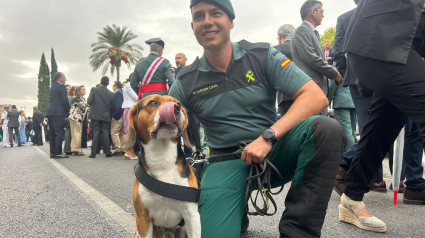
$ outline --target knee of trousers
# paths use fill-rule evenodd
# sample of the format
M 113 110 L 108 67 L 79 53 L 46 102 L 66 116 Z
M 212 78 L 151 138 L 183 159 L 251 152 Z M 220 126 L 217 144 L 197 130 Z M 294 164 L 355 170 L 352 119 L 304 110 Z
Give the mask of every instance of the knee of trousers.
M 336 160 L 341 160 L 344 151 L 347 143 L 347 139 L 343 127 L 334 119 L 326 117 L 318 117 L 311 123 L 311 127 L 314 131 L 313 139 L 315 145 L 315 149 L 317 153 L 325 153 L 329 160 L 336 156 Z

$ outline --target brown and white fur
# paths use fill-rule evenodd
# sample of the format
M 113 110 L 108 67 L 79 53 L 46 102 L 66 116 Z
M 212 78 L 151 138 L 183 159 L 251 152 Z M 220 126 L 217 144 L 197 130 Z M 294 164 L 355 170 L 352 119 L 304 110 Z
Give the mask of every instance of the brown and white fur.
M 184 109 L 177 100 L 169 96 L 151 95 L 144 98 L 131 108 L 129 115 L 129 130 L 126 148 L 127 149 L 133 146 L 137 135 L 141 143 L 141 152 L 138 161 L 151 176 L 163 182 L 191 187 L 198 188 L 197 180 L 192 169 L 186 160 L 177 143 L 181 135 L 183 135 L 184 141 L 189 144 L 187 138 L 186 128 L 188 123 L 187 115 Z M 133 203 L 136 215 L 136 223 L 137 229 L 134 237 L 185 237 L 186 232 L 189 238 L 197 238 L 201 237 L 201 230 L 200 217 L 198 211 L 197 203 L 186 202 L 167 198 L 152 192 L 140 183 L 136 177 L 134 182 L 133 191 Z M 183 218 L 185 224 L 183 227 L 177 226 Z

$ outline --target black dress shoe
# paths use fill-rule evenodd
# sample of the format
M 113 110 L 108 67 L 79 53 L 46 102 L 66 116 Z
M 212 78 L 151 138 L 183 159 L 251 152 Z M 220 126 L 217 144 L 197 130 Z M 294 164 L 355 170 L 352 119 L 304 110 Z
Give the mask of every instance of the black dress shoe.
M 68 151 L 69 152 L 65 152 L 66 155 L 72 155 L 72 152 Z
M 96 155 L 89 155 L 89 158 L 96 158 Z
M 112 157 L 112 154 L 110 152 L 109 154 L 105 154 L 106 157 Z
M 55 155 L 54 159 L 55 158 L 59 159 L 64 158 L 68 158 L 69 156 L 62 154 L 58 155 Z
M 416 192 L 405 189 L 403 199 L 403 203 L 409 204 L 420 205 L 425 205 L 425 190 L 419 191 Z
M 13 144 L 11 144 L 10 147 L 13 147 Z
M 23 146 L 23 144 L 18 144 L 18 147 Z

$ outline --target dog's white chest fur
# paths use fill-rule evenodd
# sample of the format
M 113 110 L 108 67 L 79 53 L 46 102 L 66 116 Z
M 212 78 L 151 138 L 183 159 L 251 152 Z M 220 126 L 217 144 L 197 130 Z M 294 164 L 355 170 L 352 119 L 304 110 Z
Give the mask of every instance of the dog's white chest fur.
M 148 173 L 153 177 L 163 182 L 185 186 L 189 186 L 187 178 L 183 178 L 179 175 L 175 164 L 177 156 L 176 144 L 175 144 L 169 140 L 152 140 L 146 145 L 144 145 L 145 159 L 149 169 Z M 195 212 L 197 213 L 197 207 L 195 203 L 188 203 L 164 197 L 153 192 L 141 184 L 139 186 L 139 194 L 144 205 L 149 211 L 151 217 L 155 225 L 169 228 L 174 226 L 179 223 L 185 214 Z

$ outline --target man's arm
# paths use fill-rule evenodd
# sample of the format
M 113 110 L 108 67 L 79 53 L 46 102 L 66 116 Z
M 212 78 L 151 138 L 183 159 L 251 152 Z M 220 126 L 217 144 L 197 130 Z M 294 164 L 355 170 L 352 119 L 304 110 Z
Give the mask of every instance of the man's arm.
M 94 98 L 94 87 L 92 87 L 90 91 L 89 96 L 87 100 L 87 102 L 90 106 L 93 102 Z
M 136 94 L 140 93 L 139 92 L 139 85 L 138 85 L 140 81 L 139 76 L 138 78 L 137 66 L 139 65 L 136 65 L 135 69 L 130 78 L 130 85 L 132 89 L 133 89 Z
M 321 56 L 320 52 L 316 52 L 314 45 L 310 36 L 310 32 L 305 28 L 299 28 L 292 41 L 292 44 L 297 44 L 297 50 L 300 56 L 302 61 L 309 65 L 312 69 L 322 74 L 331 79 L 335 79 L 338 83 L 342 83 L 342 77 L 335 68 L 327 64 L 327 63 Z
M 270 127 L 275 131 L 275 135 L 277 139 L 284 137 L 294 126 L 303 120 L 314 115 L 318 115 L 321 110 L 329 104 L 326 96 L 313 80 L 312 80 L 292 62 L 289 63 L 282 66 L 281 62 L 287 62 L 287 58 L 279 52 L 277 55 L 274 48 L 269 51 L 267 80 L 272 87 L 288 97 L 292 98 L 294 102 L 285 115 Z M 264 140 L 260 134 L 259 137 L 246 147 L 241 158 L 249 164 L 252 162 L 262 162 L 264 158 L 270 151 L 272 147 L 271 143 Z
M 345 33 L 345 31 L 343 23 L 341 16 L 337 18 L 337 22 L 336 29 L 334 40 L 334 44 L 333 48 L 334 50 L 333 55 L 337 70 L 339 71 L 341 75 L 345 75 L 346 69 L 346 60 L 345 56 L 342 52 L 342 48 L 341 48 Z
M 65 86 L 61 86 L 59 89 L 59 97 L 61 101 L 61 103 L 63 107 L 65 110 L 66 114 L 69 114 L 70 109 L 70 105 L 69 100 L 67 96 L 66 88 Z
M 165 66 L 164 69 L 164 74 L 167 80 L 169 86 L 172 87 L 170 86 L 174 83 L 175 79 L 174 75 L 171 69 L 171 65 L 168 60 L 167 60 L 164 65 Z
M 306 118 L 319 114 L 322 109 L 328 105 L 328 100 L 323 92 L 314 81 L 310 80 L 299 89 L 293 97 L 295 101 L 289 109 L 287 113 L 274 124 L 270 128 L 274 130 L 277 139 L 284 137 L 293 127 Z M 271 143 L 266 141 L 260 136 L 248 145 L 243 151 L 241 158 L 248 164 L 262 162 L 267 154 L 271 151 L 272 147 Z

